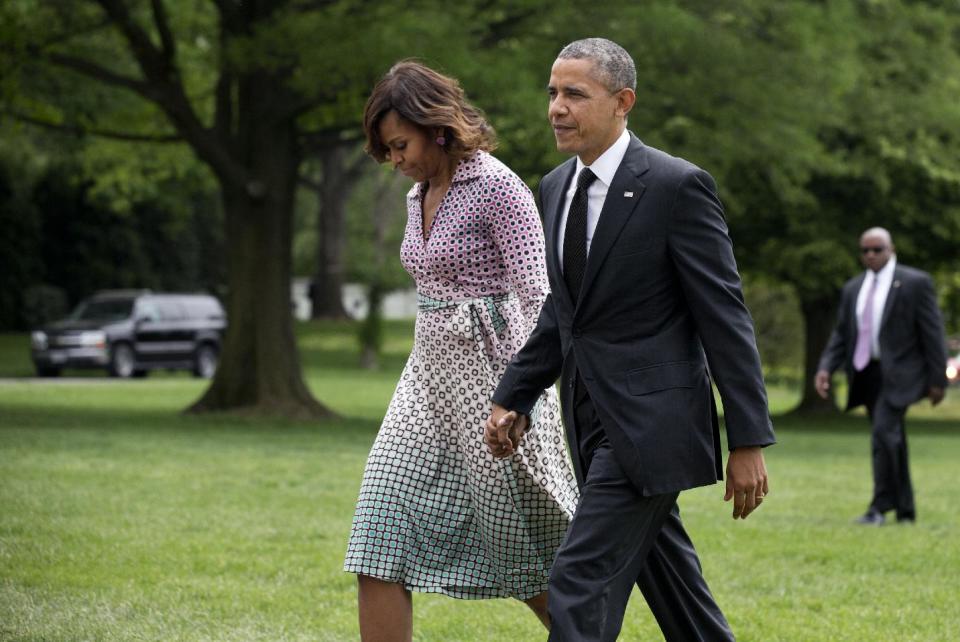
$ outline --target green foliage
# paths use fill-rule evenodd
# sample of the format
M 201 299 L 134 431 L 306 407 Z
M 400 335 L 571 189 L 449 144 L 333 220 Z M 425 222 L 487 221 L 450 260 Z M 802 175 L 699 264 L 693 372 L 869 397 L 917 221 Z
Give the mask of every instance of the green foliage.
M 901 260 L 931 270 L 955 264 L 956 242 L 960 235 L 960 105 L 955 99 L 960 79 L 960 55 L 953 36 L 960 23 L 957 12 L 920 3 L 881 2 L 875 3 L 837 3 L 823 12 L 824 26 L 837 25 L 848 41 L 830 67 L 816 67 L 832 83 L 808 95 L 830 107 L 826 118 L 823 113 L 805 123 L 806 136 L 821 147 L 792 184 L 786 184 L 778 169 L 739 162 L 726 178 L 727 190 L 734 191 L 730 216 L 742 262 L 748 269 L 761 270 L 793 283 L 805 301 L 828 295 L 857 270 L 855 244 L 861 231 L 877 224 L 891 229 Z M 794 155 L 784 148 L 782 162 L 793 163 Z
M 222 282 L 222 247 L 218 203 L 205 191 L 190 193 L 185 182 L 159 184 L 156 188 L 176 195 L 131 203 L 126 210 L 111 209 L 109 201 L 92 195 L 92 184 L 73 165 L 51 166 L 38 178 L 27 195 L 0 189 L 0 316 L 0 328 L 23 328 L 42 317 L 46 319 L 63 306 L 47 293 L 51 287 L 65 294 L 71 305 L 98 289 L 124 287 L 164 290 L 197 290 L 218 291 Z
M 407 221 L 405 191 L 411 186 L 408 181 L 383 165 L 369 172 L 361 181 L 351 200 L 347 222 L 347 269 L 348 279 L 367 285 L 368 312 L 365 319 L 359 324 L 357 337 L 363 352 L 363 360 L 370 367 L 376 367 L 376 358 L 382 349 L 383 337 L 382 299 L 389 291 L 409 287 L 412 281 L 399 262 L 400 249 Z
M 765 379 L 768 384 L 796 386 L 799 373 L 796 365 L 802 362 L 804 331 L 803 322 L 796 293 L 792 288 L 783 284 L 747 275 L 744 280 L 744 297 L 753 318 L 757 342 L 764 370 Z
M 24 327 L 35 328 L 47 323 L 63 318 L 67 313 L 69 309 L 66 292 L 62 288 L 44 284 L 32 285 L 22 291 L 22 300 L 20 307 Z
M 960 266 L 955 266 L 943 270 L 935 276 L 935 281 L 938 287 L 940 308 L 944 316 L 944 321 L 948 334 L 960 337 Z
M 39 267 L 38 254 L 40 230 L 26 194 L 17 193 L 21 185 L 16 185 L 12 174 L 0 158 L 0 328 L 24 328 L 27 322 L 22 309 L 23 291 L 32 284 Z

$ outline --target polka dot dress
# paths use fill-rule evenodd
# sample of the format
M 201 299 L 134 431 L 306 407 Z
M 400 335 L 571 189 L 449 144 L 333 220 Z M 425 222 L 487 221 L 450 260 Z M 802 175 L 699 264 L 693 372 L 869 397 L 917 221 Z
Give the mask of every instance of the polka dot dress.
M 403 265 L 416 281 L 420 302 L 414 345 L 368 458 L 347 549 L 344 570 L 402 584 L 411 591 L 443 593 L 458 598 L 532 597 L 546 590 L 549 568 L 575 509 L 578 492 L 566 452 L 558 402 L 553 388 L 544 393 L 533 411 L 532 424 L 515 456 L 504 460 L 493 459 L 482 439 L 484 422 L 490 411 L 490 397 L 506 366 L 532 330 L 547 291 L 543 233 L 532 195 L 523 182 L 496 158 L 479 151 L 459 165 L 425 240 L 422 230 L 422 184 L 415 185 L 408 195 L 408 221 L 401 252 Z

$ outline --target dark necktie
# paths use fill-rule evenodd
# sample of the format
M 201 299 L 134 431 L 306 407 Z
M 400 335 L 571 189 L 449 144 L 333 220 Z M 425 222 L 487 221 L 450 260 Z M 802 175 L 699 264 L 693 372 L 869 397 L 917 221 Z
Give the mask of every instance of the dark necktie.
M 587 229 L 587 209 L 588 201 L 587 192 L 590 185 L 596 177 L 589 168 L 584 168 L 578 177 L 576 190 L 571 201 L 565 228 L 563 248 L 563 266 L 564 278 L 573 301 L 577 302 L 586 265 L 587 255 L 586 235 Z

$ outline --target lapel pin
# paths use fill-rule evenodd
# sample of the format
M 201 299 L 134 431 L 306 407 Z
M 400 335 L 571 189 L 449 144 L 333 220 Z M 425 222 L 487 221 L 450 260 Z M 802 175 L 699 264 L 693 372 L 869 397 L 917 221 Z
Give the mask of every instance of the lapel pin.
M 899 288 L 901 284 L 899 280 L 895 281 L 894 281 L 893 285 L 895 288 Z
M 625 191 L 624 193 L 624 197 L 628 198 L 632 198 L 634 194 L 632 191 Z

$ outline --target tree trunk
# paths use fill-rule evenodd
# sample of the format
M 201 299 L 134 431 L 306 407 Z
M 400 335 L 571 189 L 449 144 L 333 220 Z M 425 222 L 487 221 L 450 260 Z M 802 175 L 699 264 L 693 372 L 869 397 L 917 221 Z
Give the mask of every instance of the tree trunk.
M 837 306 L 837 297 L 833 295 L 801 298 L 800 305 L 804 319 L 805 331 L 805 351 L 803 383 L 803 393 L 799 404 L 791 414 L 834 414 L 838 411 L 832 387 L 828 399 L 821 398 L 814 387 L 814 379 L 821 354 L 826 345 L 834 326 Z
M 361 367 L 370 370 L 374 370 L 379 368 L 382 345 L 383 326 L 382 303 L 384 292 L 382 286 L 377 280 L 367 287 L 368 299 L 368 315 L 361 323 L 360 331 L 361 347 Z
M 347 318 L 342 302 L 342 292 L 345 271 L 344 260 L 346 204 L 354 178 L 346 166 L 347 158 L 345 147 L 336 146 L 322 152 L 320 157 L 322 170 L 321 188 L 319 192 L 320 203 L 317 218 L 318 237 L 316 271 L 311 287 L 312 318 Z
M 188 411 L 195 412 L 230 410 L 297 418 L 317 418 L 333 414 L 314 399 L 304 382 L 294 333 L 291 297 L 293 202 L 300 158 L 293 123 L 263 118 L 264 104 L 254 104 L 246 111 L 262 117 L 241 120 L 239 141 L 243 141 L 251 175 L 257 178 L 242 187 L 220 177 L 225 216 L 228 296 L 227 303 L 228 327 L 217 372 L 209 389 Z M 251 101 L 272 94 L 261 86 L 249 92 Z

